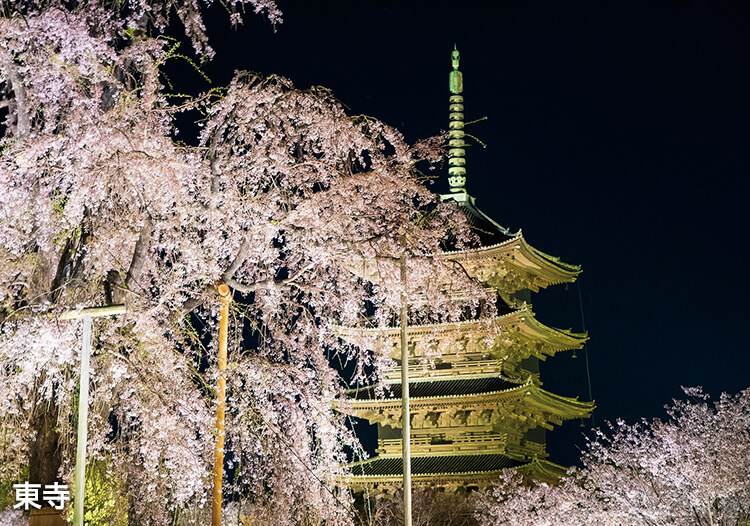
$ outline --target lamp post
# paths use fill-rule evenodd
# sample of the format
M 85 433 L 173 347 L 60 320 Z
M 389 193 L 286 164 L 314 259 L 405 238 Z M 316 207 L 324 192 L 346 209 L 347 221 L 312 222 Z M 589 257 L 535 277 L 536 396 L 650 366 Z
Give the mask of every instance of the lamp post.
M 79 388 L 79 399 L 77 433 L 77 442 L 75 480 L 75 491 L 74 526 L 83 526 L 84 512 L 85 478 L 87 431 L 89 388 L 89 381 L 91 342 L 91 337 L 93 325 L 93 318 L 126 313 L 126 305 L 114 305 L 110 306 L 88 308 L 76 311 L 71 311 L 63 315 L 63 319 L 83 319 L 83 335 L 81 359 L 81 368 Z
M 402 409 L 402 446 L 403 468 L 404 514 L 404 526 L 412 526 L 411 483 L 410 438 L 409 380 L 408 369 L 409 363 L 408 340 L 407 335 L 408 313 L 407 278 L 406 255 L 402 255 L 400 259 L 401 269 L 401 278 L 403 289 L 401 299 L 400 326 L 401 350 Z

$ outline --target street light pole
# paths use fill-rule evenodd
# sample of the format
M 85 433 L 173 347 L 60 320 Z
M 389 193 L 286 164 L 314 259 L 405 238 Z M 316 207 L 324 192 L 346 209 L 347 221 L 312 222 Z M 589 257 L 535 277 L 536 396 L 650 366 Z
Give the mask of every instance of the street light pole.
M 401 371 L 402 393 L 402 445 L 403 469 L 404 515 L 404 526 L 412 526 L 411 483 L 410 438 L 409 380 L 408 370 L 409 362 L 408 340 L 407 335 L 408 313 L 407 278 L 406 255 L 401 255 L 401 278 L 403 290 L 401 298 L 400 326 L 401 348 Z
M 75 491 L 74 526 L 83 526 L 84 510 L 85 480 L 86 449 L 87 443 L 88 398 L 89 392 L 89 375 L 91 336 L 93 322 L 90 314 L 83 317 L 83 335 L 79 394 L 76 465 L 75 482 Z
M 75 489 L 74 526 L 83 526 L 84 511 L 86 450 L 89 388 L 90 359 L 93 318 L 126 313 L 126 305 L 115 305 L 111 306 L 89 308 L 76 311 L 71 311 L 63 315 L 63 319 L 83 319 L 83 335 L 81 359 L 81 368 L 79 388 L 79 399 L 77 433 L 77 444 L 75 478 Z

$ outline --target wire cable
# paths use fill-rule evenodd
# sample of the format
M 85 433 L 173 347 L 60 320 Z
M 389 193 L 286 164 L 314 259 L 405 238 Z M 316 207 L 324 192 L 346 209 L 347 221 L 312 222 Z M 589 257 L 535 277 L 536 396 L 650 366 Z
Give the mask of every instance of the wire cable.
M 584 344 L 584 349 L 585 361 L 588 384 L 589 400 L 593 402 L 592 388 L 588 352 L 588 344 Z M 577 281 L 579 302 L 580 308 L 583 332 L 586 332 L 585 320 L 581 288 L 581 279 L 579 275 Z M 595 427 L 594 414 L 592 410 L 591 419 L 592 427 Z

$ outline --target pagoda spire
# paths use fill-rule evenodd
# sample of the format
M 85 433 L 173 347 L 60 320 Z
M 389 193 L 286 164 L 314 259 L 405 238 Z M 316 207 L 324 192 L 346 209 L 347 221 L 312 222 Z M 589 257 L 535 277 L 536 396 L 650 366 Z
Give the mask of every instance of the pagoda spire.
M 452 53 L 452 70 L 449 76 L 449 86 L 451 94 L 449 101 L 449 151 L 448 168 L 450 191 L 456 193 L 465 191 L 464 187 L 466 182 L 465 154 L 464 127 L 463 84 L 462 74 L 459 70 L 459 52 L 454 43 L 454 49 Z

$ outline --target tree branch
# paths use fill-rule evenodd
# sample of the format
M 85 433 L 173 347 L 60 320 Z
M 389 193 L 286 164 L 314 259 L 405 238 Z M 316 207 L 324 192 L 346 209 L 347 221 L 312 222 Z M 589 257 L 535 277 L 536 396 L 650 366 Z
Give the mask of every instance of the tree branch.
M 255 282 L 251 285 L 247 285 L 240 282 L 234 279 L 228 279 L 224 281 L 229 287 L 242 293 L 243 294 L 249 294 L 254 292 L 275 280 L 270 279 Z
M 246 294 L 253 291 L 243 291 L 246 286 L 233 279 L 234 274 L 240 267 L 245 260 L 250 247 L 249 241 L 245 239 L 238 250 L 237 255 L 227 269 L 222 274 L 221 279 L 230 287 Z M 181 318 L 201 306 L 205 301 L 202 296 L 198 296 L 189 299 L 184 303 L 179 313 L 179 317 Z
M 241 245 L 235 258 L 230 265 L 225 271 L 222 275 L 222 280 L 226 282 L 231 279 L 242 264 L 246 258 L 250 245 L 246 238 Z
M 135 246 L 134 252 L 124 285 L 128 290 L 132 289 L 134 284 L 136 284 L 141 272 L 146 259 L 154 227 L 151 218 L 147 217 L 141 229 L 138 241 Z
M 19 138 L 26 138 L 30 135 L 31 123 L 28 110 L 28 106 L 25 87 L 19 74 L 16 64 L 9 60 L 8 67 L 8 75 L 15 97 L 14 101 L 15 105 L 16 121 L 15 136 Z
M 311 263 L 301 269 L 293 276 L 283 280 L 276 280 L 272 278 L 258 281 L 248 285 L 231 278 L 225 280 L 225 283 L 230 287 L 244 294 L 248 294 L 256 291 L 272 283 L 278 286 L 286 287 L 295 285 L 296 281 L 306 272 L 314 267 L 314 263 Z

